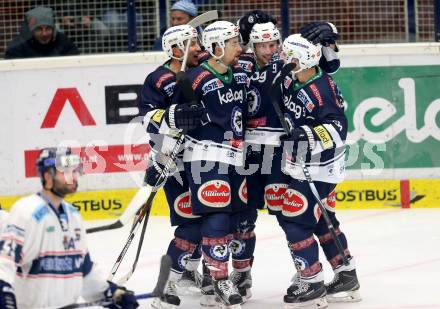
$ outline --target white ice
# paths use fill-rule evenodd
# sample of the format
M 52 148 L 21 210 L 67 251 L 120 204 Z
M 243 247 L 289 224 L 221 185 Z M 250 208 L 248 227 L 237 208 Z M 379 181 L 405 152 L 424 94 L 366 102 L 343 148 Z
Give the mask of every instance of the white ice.
M 344 304 L 329 304 L 329 308 L 340 309 L 425 309 L 440 308 L 440 286 L 439 282 L 440 272 L 440 209 L 388 209 L 386 210 L 364 210 L 338 211 L 338 217 L 341 222 L 341 229 L 347 234 L 350 250 L 356 259 L 358 276 L 360 281 L 362 301 L 358 303 Z M 283 296 L 295 271 L 283 234 L 274 217 L 260 213 L 256 227 L 257 241 L 253 271 L 253 297 L 242 307 L 256 309 L 283 308 Z M 149 221 L 140 260 L 135 272 L 126 286 L 139 294 L 149 292 L 153 289 L 157 277 L 160 257 L 165 253 L 173 234 L 168 217 L 151 217 Z M 128 235 L 128 227 L 119 230 L 90 234 L 88 238 L 90 250 L 93 258 L 105 271 L 109 273 Z M 133 260 L 137 242 L 137 238 L 133 243 L 116 277 L 126 273 Z M 201 308 L 196 297 L 182 297 L 181 308 Z M 332 272 L 321 251 L 320 257 L 325 269 L 326 282 L 332 280 Z M 143 300 L 140 308 L 150 308 L 151 300 Z

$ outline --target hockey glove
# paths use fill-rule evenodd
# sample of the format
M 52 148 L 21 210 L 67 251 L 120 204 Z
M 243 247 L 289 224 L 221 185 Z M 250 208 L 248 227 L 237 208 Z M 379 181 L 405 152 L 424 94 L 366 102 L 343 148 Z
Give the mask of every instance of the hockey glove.
M 305 125 L 304 126 L 298 127 L 293 130 L 289 136 L 283 136 L 281 139 L 283 143 L 283 147 L 285 147 L 288 152 L 292 154 L 292 157 L 296 157 L 302 159 L 300 160 L 305 161 L 307 154 L 314 150 L 316 146 L 316 141 L 313 133 L 311 128 Z
M 11 309 L 17 309 L 16 298 L 14 292 L 14 290 L 10 284 L 2 280 L 0 280 L 0 308 Z
M 238 24 L 240 33 L 242 40 L 243 45 L 247 45 L 249 41 L 250 37 L 250 33 L 254 25 L 258 23 L 263 23 L 272 22 L 276 26 L 276 19 L 270 15 L 260 10 L 254 10 L 247 13 L 239 19 Z
M 170 128 L 175 129 L 180 129 L 184 134 L 188 132 L 197 128 L 201 123 L 202 118 L 206 113 L 205 107 L 201 104 L 192 104 L 185 103 L 181 104 L 174 104 L 169 107 L 166 111 L 165 116 L 165 120 Z
M 114 283 L 109 281 L 109 287 L 104 293 L 105 297 L 111 299 L 113 303 L 104 307 L 114 309 L 133 309 L 138 307 L 139 305 L 133 292 L 124 288 L 126 287 L 119 286 Z
M 319 43 L 324 46 L 328 46 L 331 44 L 336 44 L 336 40 L 338 39 L 338 32 L 336 27 L 332 23 L 326 22 L 312 22 L 300 28 L 299 31 L 303 37 L 315 44 Z

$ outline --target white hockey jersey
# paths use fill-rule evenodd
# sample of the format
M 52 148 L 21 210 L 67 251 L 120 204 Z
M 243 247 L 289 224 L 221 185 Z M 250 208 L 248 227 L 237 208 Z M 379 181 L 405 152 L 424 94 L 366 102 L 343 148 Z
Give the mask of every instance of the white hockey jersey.
M 1 209 L 0 210 L 0 235 L 2 230 L 6 225 L 6 221 L 8 217 L 8 213 L 5 211 Z
M 72 205 L 63 202 L 59 213 L 53 206 L 49 204 L 46 197 L 39 193 L 18 200 L 12 208 L 5 228 L 0 236 L 0 279 L 9 283 L 14 287 L 19 308 L 54 308 L 64 306 L 76 302 L 81 295 L 88 300 L 94 300 L 104 297 L 103 293 L 109 286 L 104 277 L 90 259 L 86 243 L 86 234 L 80 214 Z

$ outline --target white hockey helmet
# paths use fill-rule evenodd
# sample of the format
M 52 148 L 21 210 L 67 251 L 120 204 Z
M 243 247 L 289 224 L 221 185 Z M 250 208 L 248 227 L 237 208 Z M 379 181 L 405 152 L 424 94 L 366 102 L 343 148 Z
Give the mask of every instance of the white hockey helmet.
M 253 48 L 253 44 L 258 43 L 269 42 L 274 41 L 278 41 L 278 43 L 281 43 L 281 36 L 279 31 L 276 27 L 272 22 L 266 22 L 268 23 L 255 24 L 252 29 L 250 33 L 250 38 L 251 48 Z
M 287 37 L 284 41 L 282 46 L 282 50 L 285 58 L 285 62 L 288 63 L 293 62 L 293 59 L 298 59 L 299 61 L 300 70 L 311 68 L 319 64 L 320 59 L 322 54 L 321 50 L 322 48 L 321 44 L 314 44 L 309 41 L 301 36 L 301 34 L 294 34 Z
M 213 57 L 217 59 L 221 58 L 224 54 L 225 42 L 226 41 L 232 38 L 237 37 L 240 35 L 238 27 L 232 23 L 227 21 L 216 21 L 205 28 L 203 32 L 202 39 L 202 43 L 205 48 Z M 222 50 L 222 56 L 215 56 L 213 46 L 213 44 L 218 44 Z
M 162 40 L 162 48 L 170 57 L 175 59 L 182 60 L 182 58 L 176 58 L 173 54 L 172 48 L 175 46 L 185 52 L 185 42 L 194 38 L 197 38 L 198 36 L 197 30 L 193 27 L 189 25 L 185 24 L 186 25 L 180 25 L 171 27 L 167 29 L 163 35 Z

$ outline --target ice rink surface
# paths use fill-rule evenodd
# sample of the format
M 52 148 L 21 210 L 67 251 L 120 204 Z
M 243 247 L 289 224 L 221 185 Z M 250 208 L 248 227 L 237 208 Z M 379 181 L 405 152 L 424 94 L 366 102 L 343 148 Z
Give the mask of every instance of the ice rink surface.
M 329 308 L 342 309 L 427 309 L 440 308 L 440 209 L 389 209 L 385 210 L 362 210 L 338 211 L 338 218 L 342 222 L 341 229 L 347 234 L 350 250 L 356 259 L 358 276 L 360 281 L 362 301 L 358 303 L 344 304 L 329 304 Z M 259 215 L 256 229 L 257 241 L 253 271 L 253 297 L 242 308 L 262 309 L 283 308 L 283 296 L 295 271 L 283 234 L 274 217 L 264 213 Z M 158 273 L 160 256 L 165 253 L 173 234 L 168 217 L 150 217 L 140 261 L 134 274 L 126 286 L 139 294 L 149 292 L 153 289 Z M 105 272 L 109 272 L 128 236 L 128 227 L 119 230 L 90 234 L 88 240 L 93 259 L 100 264 Z M 126 273 L 133 260 L 137 242 L 137 237 L 115 278 Z M 181 308 L 201 308 L 196 297 L 188 296 L 182 298 Z M 320 256 L 324 266 L 326 282 L 332 280 L 332 272 L 321 251 Z M 139 308 L 150 308 L 151 300 L 143 300 Z

